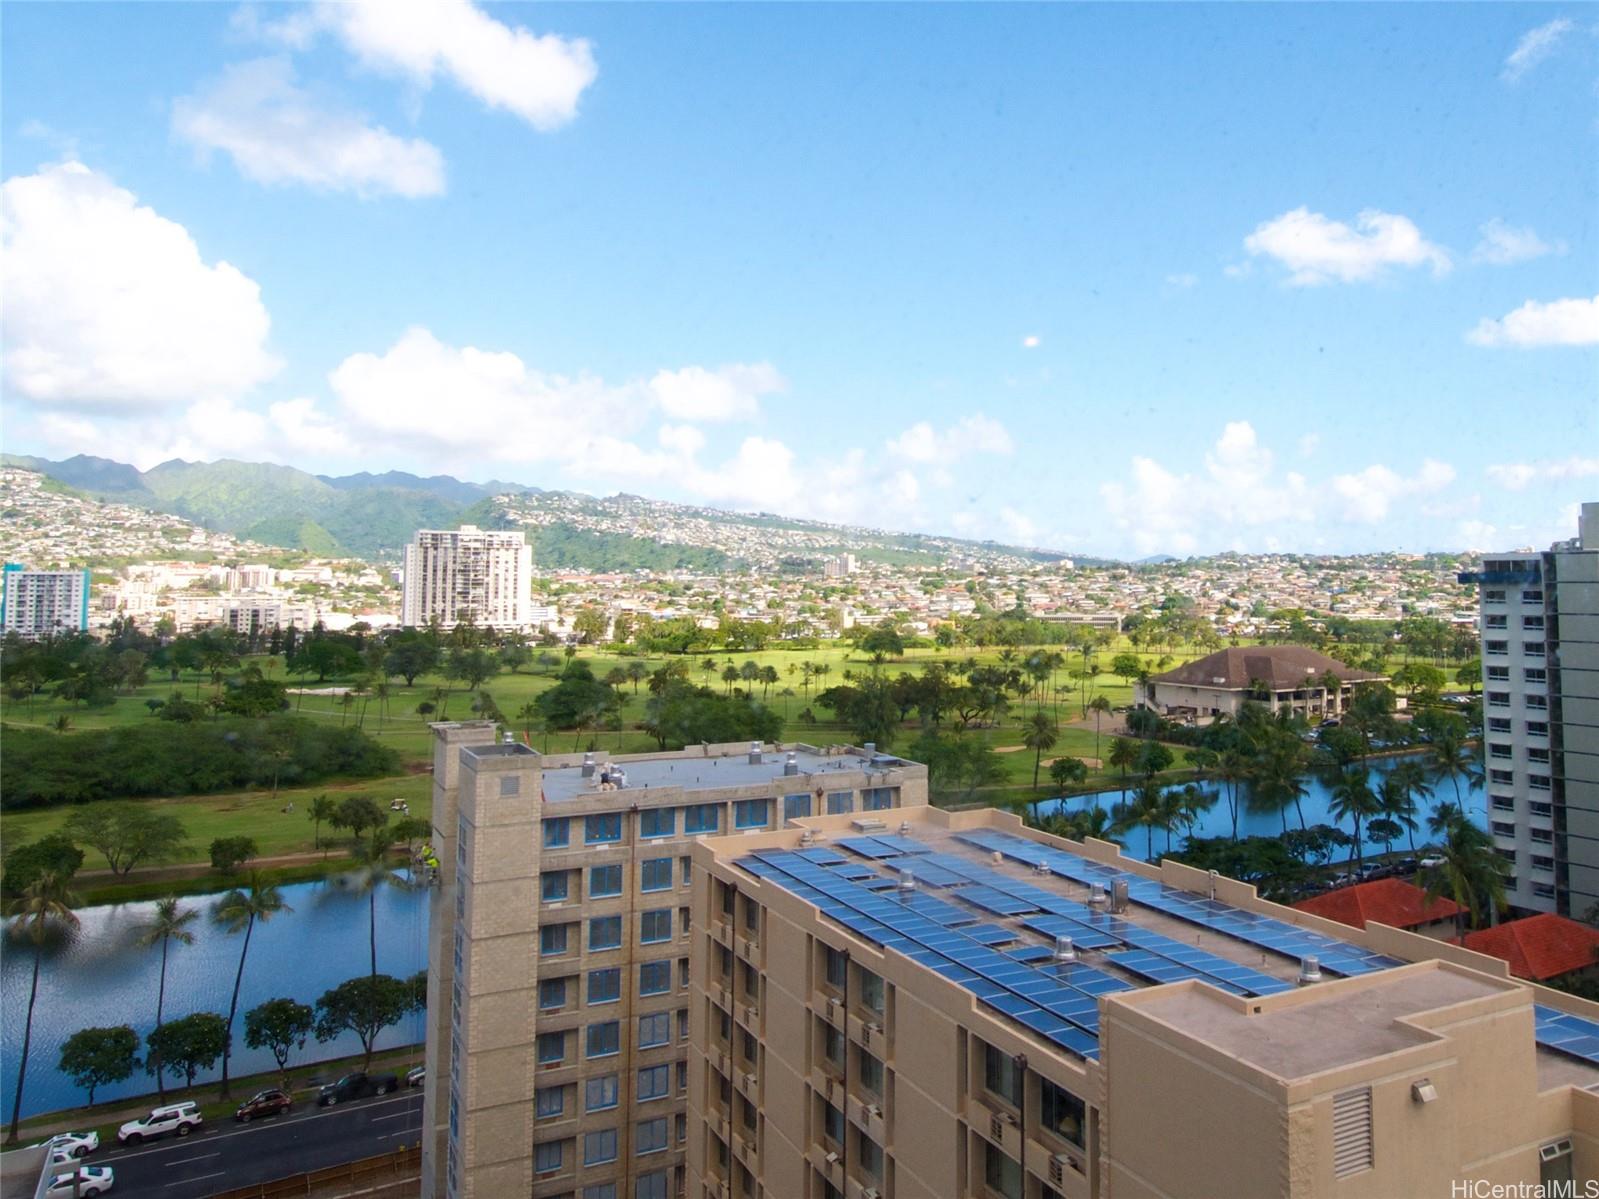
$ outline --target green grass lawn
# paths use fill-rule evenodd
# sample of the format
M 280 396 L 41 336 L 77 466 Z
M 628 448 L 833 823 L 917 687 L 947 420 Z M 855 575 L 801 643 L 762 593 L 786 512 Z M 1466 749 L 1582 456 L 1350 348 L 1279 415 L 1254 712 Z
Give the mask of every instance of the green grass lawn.
M 267 788 L 225 794 L 152 800 L 183 820 L 192 849 L 189 861 L 205 862 L 210 841 L 218 836 L 251 836 L 265 858 L 312 852 L 314 831 L 305 813 L 309 799 L 320 793 L 369 795 L 385 806 L 391 798 L 406 798 L 415 817 L 429 816 L 432 778 L 425 773 L 410 773 L 393 778 L 334 782 L 319 786 L 281 789 L 275 801 Z M 824 648 L 688 656 L 691 680 L 700 685 L 724 689 L 719 673 L 728 663 L 776 666 L 781 681 L 768 690 L 756 684 L 756 694 L 785 717 L 785 739 L 818 743 L 850 741 L 853 735 L 816 701 L 817 692 L 846 682 L 845 673 L 865 674 L 872 665 L 844 645 Z M 456 688 L 440 698 L 446 679 L 424 676 L 411 687 L 393 679 L 386 704 L 364 696 L 348 706 L 332 695 L 290 694 L 293 710 L 307 719 L 353 724 L 397 750 L 412 771 L 432 759 L 431 720 L 473 718 L 471 693 Z M 45 695 L 0 706 L 0 717 L 9 725 L 50 729 L 65 714 L 72 732 L 155 720 L 145 701 L 168 698 L 176 688 L 202 698 L 216 690 L 208 676 L 153 681 L 104 709 L 89 709 Z M 621 684 L 623 729 L 534 733 L 531 743 L 543 752 L 571 752 L 592 743 L 621 754 L 654 751 L 658 743 L 640 728 L 649 692 L 630 683 Z M 1035 709 L 1031 700 L 1016 701 L 999 727 L 973 731 L 1003 751 L 1006 786 L 981 793 L 985 802 L 1013 802 L 1030 797 L 1034 754 L 1021 748 L 1023 720 Z M 517 712 L 557 681 L 554 673 L 502 673 L 484 685 L 513 728 L 524 729 Z M 33 839 L 60 826 L 70 809 L 0 813 L 0 844 Z M 922 649 L 884 664 L 886 673 L 920 673 L 933 663 L 955 664 L 972 657 L 987 665 L 1000 662 L 999 651 Z M 1063 724 L 1081 717 L 1082 687 L 1063 670 L 1055 678 L 1061 689 L 1046 706 Z M 1094 757 L 1096 737 L 1091 727 L 1060 729 L 1058 745 L 1044 756 Z M 600 649 L 579 653 L 602 679 L 610 670 L 636 660 L 653 670 L 667 660 L 660 657 L 635 659 Z M 1117 707 L 1131 702 L 1131 685 L 1104 672 L 1093 681 L 1088 695 L 1103 694 Z M 354 679 L 330 679 L 323 683 L 290 677 L 290 687 L 348 686 Z M 805 687 L 800 662 L 827 666 L 828 672 Z M 902 729 L 894 745 L 903 750 L 918 733 L 913 720 Z M 1091 784 L 1116 785 L 1115 772 L 1091 770 Z M 270 676 L 283 678 L 280 660 L 255 659 Z M 1107 665 L 1112 654 L 1130 648 L 1124 642 L 1099 652 L 1095 661 Z M 90 850 L 84 869 L 102 869 L 104 860 Z M 416 712 L 422 702 L 433 702 L 438 710 L 425 717 Z M 1046 768 L 1040 772 L 1041 792 L 1052 792 Z M 1152 670 L 1162 655 L 1143 655 Z M 1107 752 L 1109 734 L 1100 737 L 1100 754 Z M 1080 658 L 1068 653 L 1068 668 L 1080 665 Z M 1197 655 L 1173 655 L 1174 664 Z M 1185 754 L 1174 746 L 1180 767 Z M 808 708 L 815 721 L 800 719 Z

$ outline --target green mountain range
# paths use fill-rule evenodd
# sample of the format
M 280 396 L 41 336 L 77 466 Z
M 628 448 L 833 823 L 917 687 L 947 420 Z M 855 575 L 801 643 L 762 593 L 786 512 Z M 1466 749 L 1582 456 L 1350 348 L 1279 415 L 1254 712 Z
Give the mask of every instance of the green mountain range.
M 744 514 L 620 495 L 601 498 L 498 481 L 472 483 L 445 476 L 422 477 L 397 471 L 329 477 L 282 465 L 225 460 L 207 463 L 172 460 L 145 471 L 112 460 L 82 455 L 59 461 L 3 454 L 0 464 L 35 471 L 89 496 L 178 515 L 197 524 L 257 542 L 329 556 L 344 555 L 375 561 L 395 561 L 418 528 L 452 528 L 467 522 L 487 528 L 525 528 L 538 568 L 634 569 L 715 571 L 737 567 L 769 568 L 851 551 L 866 560 L 932 568 L 953 557 L 983 562 L 1049 563 L 1064 555 L 985 542 L 839 526 L 767 514 Z

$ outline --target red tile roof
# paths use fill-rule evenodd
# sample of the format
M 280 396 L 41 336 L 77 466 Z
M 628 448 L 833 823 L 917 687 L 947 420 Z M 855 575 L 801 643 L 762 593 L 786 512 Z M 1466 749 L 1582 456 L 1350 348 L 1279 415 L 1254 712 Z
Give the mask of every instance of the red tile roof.
M 1599 963 L 1599 929 L 1557 915 L 1545 913 L 1512 921 L 1468 934 L 1464 942 L 1466 948 L 1503 959 L 1509 963 L 1512 975 L 1540 981 Z
M 1295 903 L 1295 908 L 1363 930 L 1369 920 L 1399 928 L 1408 928 L 1453 918 L 1461 909 L 1451 900 L 1440 896 L 1428 904 L 1423 889 L 1395 877 L 1345 887 Z

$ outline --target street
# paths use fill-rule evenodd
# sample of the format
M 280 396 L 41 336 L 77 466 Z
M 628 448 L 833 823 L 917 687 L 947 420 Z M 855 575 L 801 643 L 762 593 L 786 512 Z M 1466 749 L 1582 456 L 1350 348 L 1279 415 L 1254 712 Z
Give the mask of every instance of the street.
M 307 1101 L 287 1115 L 244 1125 L 229 1120 L 209 1125 L 187 1138 L 169 1138 L 146 1147 L 103 1149 L 84 1159 L 84 1164 L 113 1166 L 115 1174 L 114 1196 L 160 1197 L 164 1199 L 203 1199 L 220 1191 L 349 1162 L 420 1142 L 422 1099 L 420 1090 L 321 1109 Z

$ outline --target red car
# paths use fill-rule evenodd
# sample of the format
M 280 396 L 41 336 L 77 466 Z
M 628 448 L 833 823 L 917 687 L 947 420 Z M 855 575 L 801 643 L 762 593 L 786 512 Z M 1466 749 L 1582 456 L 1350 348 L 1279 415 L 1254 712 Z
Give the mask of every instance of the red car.
M 283 1090 L 274 1088 L 259 1092 L 241 1104 L 235 1112 L 235 1120 L 242 1122 L 248 1122 L 256 1118 L 277 1115 L 289 1111 L 292 1107 L 292 1098 Z

